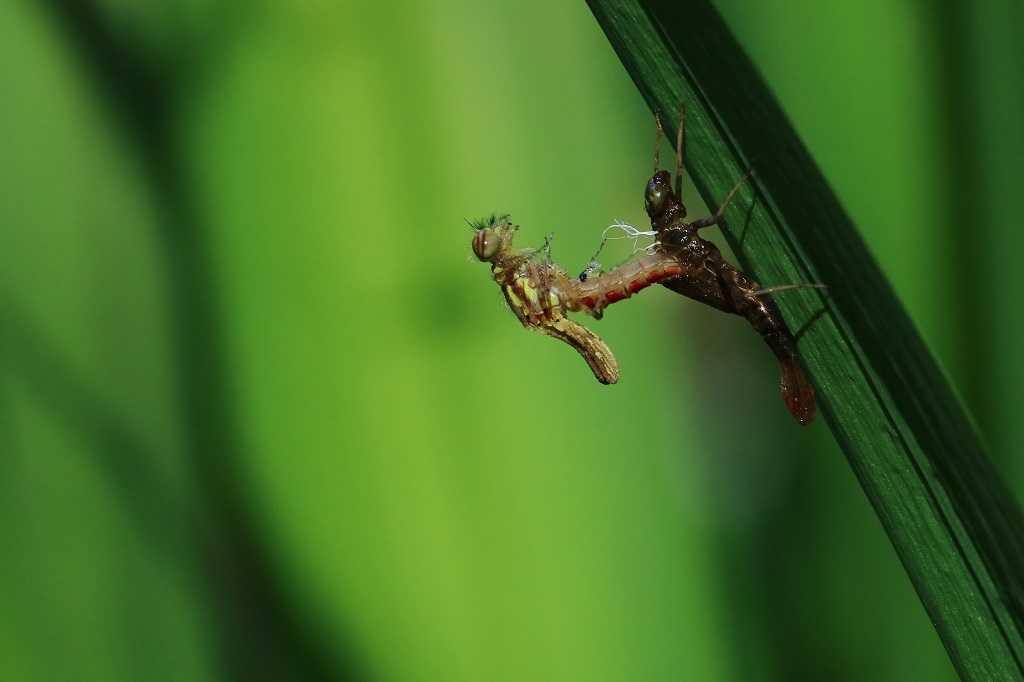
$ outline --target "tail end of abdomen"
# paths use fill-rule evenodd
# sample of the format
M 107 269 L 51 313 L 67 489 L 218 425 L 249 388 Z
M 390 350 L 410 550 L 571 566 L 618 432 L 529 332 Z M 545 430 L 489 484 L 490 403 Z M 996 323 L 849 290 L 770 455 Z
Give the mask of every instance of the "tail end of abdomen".
M 791 414 L 801 425 L 807 425 L 816 418 L 816 410 L 814 398 L 814 388 L 808 382 L 796 358 L 793 357 L 780 361 L 782 395 Z

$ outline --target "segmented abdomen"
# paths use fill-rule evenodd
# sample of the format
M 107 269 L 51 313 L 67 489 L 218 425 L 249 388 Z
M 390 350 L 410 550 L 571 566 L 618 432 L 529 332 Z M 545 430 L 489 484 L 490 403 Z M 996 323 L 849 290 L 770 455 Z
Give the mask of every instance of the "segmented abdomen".
M 683 263 L 670 254 L 658 252 L 643 257 L 638 260 L 615 268 L 611 271 L 591 275 L 584 281 L 572 280 L 573 296 L 566 302 L 569 310 L 585 312 L 599 318 L 604 308 L 613 303 L 624 300 L 644 289 L 662 280 L 683 275 L 686 271 Z

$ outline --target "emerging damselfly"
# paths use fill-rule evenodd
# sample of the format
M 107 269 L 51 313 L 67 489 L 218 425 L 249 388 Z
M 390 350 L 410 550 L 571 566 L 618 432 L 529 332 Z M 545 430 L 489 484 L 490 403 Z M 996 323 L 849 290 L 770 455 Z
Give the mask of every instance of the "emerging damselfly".
M 685 117 L 685 110 L 681 108 L 676 150 L 678 156 L 674 190 L 670 172 L 658 169 L 658 153 L 663 130 L 657 117 L 654 174 L 647 184 L 644 200 L 653 231 L 643 233 L 621 224 L 614 226 L 632 231 L 632 235 L 650 234 L 655 239 L 650 247 L 635 251 L 635 258 L 604 272 L 595 261 L 576 279 L 550 258 L 550 237 L 540 249 L 515 248 L 512 243 L 517 227 L 511 224 L 507 215 L 474 223 L 473 251 L 480 261 L 491 263 L 494 280 L 500 286 L 511 309 L 525 327 L 565 341 L 581 354 L 602 384 L 616 383 L 620 372 L 611 350 L 594 332 L 565 316 L 569 312 L 585 312 L 600 320 L 607 305 L 626 299 L 655 283 L 720 310 L 745 317 L 775 354 L 780 366 L 782 393 L 789 412 L 803 425 L 815 419 L 814 390 L 805 377 L 797 355 L 796 342 L 771 294 L 781 290 L 818 285 L 787 285 L 766 289 L 727 262 L 715 244 L 698 236 L 698 230 L 721 221 L 730 202 L 748 178 L 745 174 L 713 215 L 688 222 L 680 196 Z

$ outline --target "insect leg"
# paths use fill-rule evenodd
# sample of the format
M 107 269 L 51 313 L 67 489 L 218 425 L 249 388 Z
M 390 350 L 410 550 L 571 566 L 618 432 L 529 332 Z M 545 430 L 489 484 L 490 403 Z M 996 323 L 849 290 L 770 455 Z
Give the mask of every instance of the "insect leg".
M 753 297 L 762 296 L 766 294 L 772 294 L 784 291 L 806 288 L 823 289 L 827 289 L 828 285 L 817 283 L 794 283 L 769 287 L 749 292 L 746 296 Z
M 680 103 L 679 111 L 680 121 L 677 136 L 677 143 L 676 147 L 677 155 L 677 162 L 675 184 L 675 194 L 677 198 L 681 197 L 681 188 L 683 164 L 685 115 L 686 115 L 685 103 Z
M 659 170 L 660 143 L 663 131 L 660 121 L 659 113 L 655 112 L 656 125 L 657 129 L 656 136 L 656 140 L 654 148 L 654 174 L 657 174 Z
M 732 189 L 714 215 L 694 220 L 689 225 L 696 229 L 716 224 L 724 215 L 727 208 L 737 193 L 748 180 L 752 169 L 751 165 L 740 180 Z

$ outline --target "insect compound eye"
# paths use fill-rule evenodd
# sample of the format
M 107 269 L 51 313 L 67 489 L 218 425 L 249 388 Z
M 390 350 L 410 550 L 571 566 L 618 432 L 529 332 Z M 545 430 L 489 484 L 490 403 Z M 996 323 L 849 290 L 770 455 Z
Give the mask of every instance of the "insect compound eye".
M 498 252 L 501 240 L 499 235 L 495 230 L 488 228 L 477 231 L 472 240 L 472 246 L 474 253 L 480 261 L 486 262 L 492 260 Z
M 664 190 L 652 180 L 648 185 L 645 197 L 645 201 L 648 212 L 661 207 L 666 202 L 666 194 Z
M 665 171 L 660 171 L 648 181 L 645 197 L 646 210 L 651 217 L 657 216 L 664 212 L 668 207 L 668 198 L 671 193 L 670 182 L 670 175 Z

